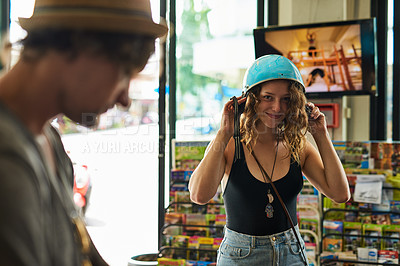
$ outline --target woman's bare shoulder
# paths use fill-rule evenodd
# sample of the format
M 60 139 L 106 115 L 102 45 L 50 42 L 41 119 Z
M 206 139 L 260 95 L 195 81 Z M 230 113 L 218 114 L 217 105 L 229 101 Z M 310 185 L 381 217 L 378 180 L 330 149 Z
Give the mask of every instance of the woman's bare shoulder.
M 301 152 L 300 158 L 301 160 L 301 166 L 303 167 L 306 161 L 310 154 L 315 153 L 317 150 L 313 143 L 308 140 L 306 140 L 304 144 L 304 146 Z
M 228 143 L 225 149 L 224 154 L 225 159 L 226 163 L 226 165 L 230 167 L 232 165 L 234 157 L 235 147 L 235 143 L 233 138 L 231 138 Z

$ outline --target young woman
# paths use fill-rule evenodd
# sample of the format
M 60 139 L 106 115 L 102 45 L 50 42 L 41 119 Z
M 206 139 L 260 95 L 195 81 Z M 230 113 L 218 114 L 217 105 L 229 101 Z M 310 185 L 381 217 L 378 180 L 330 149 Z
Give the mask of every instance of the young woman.
M 323 194 L 336 202 L 346 202 L 350 197 L 347 179 L 340 161 L 334 149 L 327 130 L 324 114 L 312 103 L 306 103 L 304 92 L 304 85 L 298 69 L 288 58 L 276 55 L 268 55 L 259 58 L 250 67 L 245 75 L 243 97 L 238 97 L 238 104 L 246 104 L 240 122 L 240 142 L 235 145 L 234 134 L 235 107 L 233 99 L 226 103 L 224 107 L 220 128 L 216 136 L 207 148 L 204 158 L 191 176 L 189 187 L 192 201 L 205 205 L 215 194 L 219 185 L 222 185 L 224 200 L 227 216 L 224 239 L 219 247 L 217 265 L 307 265 L 303 241 L 299 235 L 296 214 L 296 201 L 303 185 L 303 173 L 312 184 Z M 318 147 L 318 151 L 305 137 L 307 130 L 311 133 Z M 286 213 L 272 185 L 274 185 L 287 209 Z M 310 109 L 310 115 L 307 119 L 306 106 Z

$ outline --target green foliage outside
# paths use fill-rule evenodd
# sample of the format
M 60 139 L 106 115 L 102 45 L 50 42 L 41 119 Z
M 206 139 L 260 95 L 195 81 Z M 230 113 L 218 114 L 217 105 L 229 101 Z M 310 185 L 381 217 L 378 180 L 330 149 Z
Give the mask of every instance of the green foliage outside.
M 190 94 L 194 96 L 199 96 L 199 93 L 210 83 L 220 83 L 217 80 L 207 77 L 199 75 L 193 73 L 193 45 L 196 43 L 207 40 L 212 39 L 212 35 L 211 35 L 207 16 L 210 10 L 202 0 L 202 8 L 200 11 L 196 11 L 194 7 L 194 0 L 190 0 L 188 1 L 183 1 L 184 5 L 184 9 L 181 18 L 181 24 L 183 25 L 182 32 L 178 37 L 177 43 L 177 47 L 181 52 L 181 56 L 177 61 L 177 86 L 178 94 L 182 99 L 186 94 Z M 200 96 L 198 100 L 196 108 L 201 112 L 203 103 L 201 101 Z M 178 119 L 181 119 L 185 114 L 185 112 L 177 112 Z

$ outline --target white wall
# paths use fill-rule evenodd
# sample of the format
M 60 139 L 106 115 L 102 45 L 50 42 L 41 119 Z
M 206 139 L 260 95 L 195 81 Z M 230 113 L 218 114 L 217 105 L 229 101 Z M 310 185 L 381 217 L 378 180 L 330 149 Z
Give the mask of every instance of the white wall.
M 279 25 L 305 24 L 317 22 L 323 22 L 347 20 L 367 18 L 370 17 L 370 0 L 279 0 Z

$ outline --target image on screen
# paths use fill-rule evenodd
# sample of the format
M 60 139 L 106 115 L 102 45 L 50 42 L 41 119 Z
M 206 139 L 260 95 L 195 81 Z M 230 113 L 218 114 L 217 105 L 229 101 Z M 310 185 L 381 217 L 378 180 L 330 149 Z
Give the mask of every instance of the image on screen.
M 341 24 L 337 23 L 318 25 L 304 25 L 285 27 L 273 27 L 255 30 L 256 51 L 258 56 L 266 54 L 280 54 L 290 59 L 297 66 L 301 73 L 306 89 L 306 93 L 313 93 L 358 92 L 373 89 L 375 76 L 374 65 L 374 32 L 371 21 L 358 21 L 353 23 L 349 22 Z

